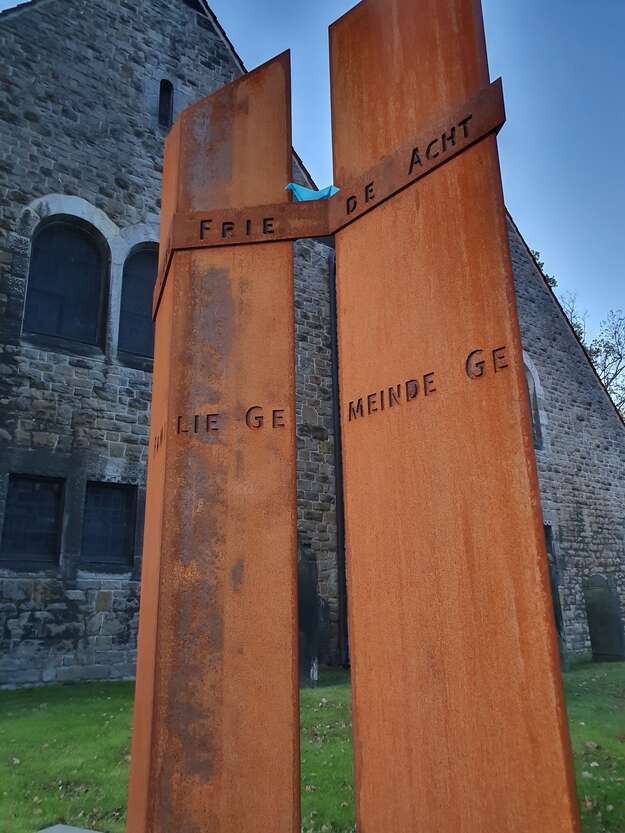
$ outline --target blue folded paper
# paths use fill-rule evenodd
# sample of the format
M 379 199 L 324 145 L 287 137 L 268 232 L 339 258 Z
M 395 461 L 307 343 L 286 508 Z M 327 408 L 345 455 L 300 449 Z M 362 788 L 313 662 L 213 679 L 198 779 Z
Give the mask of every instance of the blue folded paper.
M 292 182 L 286 186 L 285 190 L 289 190 L 293 193 L 294 201 L 306 201 L 328 199 L 339 191 L 338 187 L 331 185 L 323 189 L 318 190 L 314 190 Z

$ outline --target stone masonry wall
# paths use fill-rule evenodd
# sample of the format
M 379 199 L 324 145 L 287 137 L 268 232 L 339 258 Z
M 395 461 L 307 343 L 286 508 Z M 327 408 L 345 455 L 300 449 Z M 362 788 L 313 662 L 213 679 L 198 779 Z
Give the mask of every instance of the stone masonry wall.
M 621 609 L 625 612 L 625 426 L 600 383 L 553 294 L 545 282 L 517 229 L 510 222 L 509 233 L 524 351 L 538 378 L 538 398 L 543 444 L 536 452 L 544 519 L 552 526 L 560 572 L 560 592 L 567 649 L 574 652 L 587 651 L 590 646 L 583 592 L 583 580 L 597 573 L 613 581 L 620 595 Z
M 117 345 L 123 264 L 137 246 L 157 243 L 164 131 L 157 119 L 159 83 L 165 77 L 173 83 L 175 112 L 241 74 L 241 64 L 207 17 L 196 13 L 187 0 L 39 0 L 0 16 L 0 353 L 0 533 L 10 473 L 59 477 L 66 483 L 59 566 L 40 572 L 0 568 L 0 686 L 80 679 L 132 676 L 135 658 L 151 375 L 150 361 L 131 362 L 118 354 Z M 544 516 L 554 531 L 568 649 L 583 651 L 589 646 L 582 582 L 596 571 L 614 580 L 625 607 L 625 430 L 516 229 L 510 225 L 511 246 L 524 348 L 536 385 L 543 440 L 537 455 Z M 332 628 L 329 658 L 335 657 L 339 609 L 336 541 L 335 454 L 331 366 L 330 249 L 319 241 L 303 240 L 295 245 L 295 304 L 297 357 L 298 523 L 300 542 L 317 557 L 320 593 L 329 603 Z M 106 324 L 102 347 L 75 348 L 21 333 L 32 240 L 41 222 L 60 215 L 89 225 L 100 237 L 107 261 Z M 82 528 L 87 481 L 131 484 L 138 490 L 134 568 L 123 574 L 95 573 L 87 568 L 89 553 L 82 552 Z M 307 177 L 296 161 L 293 176 L 302 183 Z
M 186 0 L 37 0 L 0 16 L 0 286 L 0 532 L 3 520 L 9 473 L 61 477 L 66 484 L 59 567 L 37 572 L 0 568 L 0 686 L 91 678 L 128 677 L 134 673 L 151 378 L 151 362 L 132 363 L 117 354 L 117 336 L 124 260 L 140 245 L 157 242 L 164 131 L 157 120 L 160 79 L 167 78 L 174 86 L 174 113 L 240 75 L 241 64 L 206 15 L 196 13 Z M 336 620 L 336 586 L 331 401 L 327 325 L 328 317 L 327 248 L 317 242 L 297 243 L 295 268 L 298 357 L 298 442 L 298 510 L 301 534 L 319 558 L 321 588 Z M 60 216 L 78 220 L 96 230 L 108 262 L 105 335 L 101 348 L 62 345 L 21 333 L 33 236 L 42 220 Z M 90 572 L 85 566 L 90 554 L 82 552 L 81 534 L 87 481 L 133 484 L 137 489 L 137 523 L 133 571 L 119 575 Z M 292 174 L 297 181 L 310 184 L 297 159 Z
M 337 565 L 335 459 L 332 376 L 332 345 L 330 327 L 330 286 L 331 251 L 325 244 L 311 240 L 296 241 L 295 264 L 296 382 L 298 511 L 298 534 L 301 544 L 311 549 L 317 559 L 320 595 L 328 601 L 330 616 L 330 658 L 336 657 L 338 629 L 338 580 Z
M 117 357 L 117 333 L 123 260 L 135 244 L 157 239 L 164 132 L 157 122 L 158 90 L 162 77 L 173 81 L 175 111 L 240 74 L 229 52 L 210 24 L 181 2 L 107 0 L 93 4 L 84 0 L 43 0 L 0 18 L 0 47 L 4 57 L 0 71 L 0 340 L 0 524 L 9 472 L 57 476 L 65 478 L 64 526 L 58 570 L 32 574 L 3 568 L 0 572 L 0 684 L 12 685 L 83 678 L 126 677 L 134 673 L 139 587 L 142 515 L 152 367 L 127 367 Z M 59 213 L 80 217 L 101 232 L 110 265 L 105 342 L 101 350 L 71 351 L 21 336 L 21 330 L 32 236 L 41 220 Z M 94 574 L 80 568 L 88 553 L 81 553 L 81 525 L 86 480 L 134 484 L 139 488 L 135 570 L 123 575 Z
M 158 87 L 164 77 L 173 83 L 175 113 L 196 99 L 211 93 L 240 74 L 224 44 L 205 17 L 196 14 L 179 0 L 41 0 L 4 16 L 0 21 L 0 82 L 3 91 L 0 100 L 0 243 L 15 228 L 22 208 L 38 197 L 54 193 L 78 195 L 103 211 L 119 227 L 146 222 L 158 223 L 163 141 L 167 131 L 157 125 Z

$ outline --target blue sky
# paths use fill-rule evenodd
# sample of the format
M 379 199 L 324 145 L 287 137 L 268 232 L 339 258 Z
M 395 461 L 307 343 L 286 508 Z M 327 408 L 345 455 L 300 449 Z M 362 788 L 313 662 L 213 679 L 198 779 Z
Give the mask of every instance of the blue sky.
M 625 155 L 620 149 L 625 137 L 625 59 L 621 56 L 625 39 L 625 1 L 548 0 L 483 0 L 491 76 L 503 76 L 508 121 L 499 138 L 506 203 L 530 246 L 541 251 L 547 270 L 558 278 L 561 291 L 576 291 L 581 308 L 588 311 L 589 330 L 593 332 L 609 308 L 625 308 Z M 327 26 L 355 3 L 351 0 L 212 0 L 212 7 L 249 69 L 289 47 L 293 54 L 293 143 L 320 187 L 331 183 L 331 169 Z M 14 4 L 0 0 L 0 9 Z
M 557 277 L 560 291 L 576 292 L 581 309 L 588 311 L 589 332 L 594 331 L 609 308 L 625 308 L 625 156 L 619 147 L 625 140 L 625 1 L 605 0 L 595 3 L 578 0 L 483 0 L 491 77 L 503 76 L 508 120 L 499 138 L 506 203 L 530 247 L 541 250 L 546 270 Z M 331 182 L 330 124 L 327 43 L 327 25 L 355 4 L 350 0 L 213 0 L 212 7 L 248 67 L 255 66 L 287 47 L 293 51 L 293 143 L 320 187 Z

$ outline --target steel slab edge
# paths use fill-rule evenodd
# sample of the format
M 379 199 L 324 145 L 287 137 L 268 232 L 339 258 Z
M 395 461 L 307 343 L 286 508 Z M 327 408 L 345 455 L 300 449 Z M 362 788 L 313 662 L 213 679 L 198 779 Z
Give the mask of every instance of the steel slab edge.
M 354 725 L 357 825 L 359 833 L 422 831 L 429 833 L 570 833 L 578 830 L 577 809 L 547 573 L 547 566 L 495 134 L 476 143 L 336 235 L 341 406 Z M 365 0 L 330 28 L 334 183 L 351 182 L 427 125 L 438 123 L 490 83 L 479 0 Z M 444 151 L 466 126 L 452 123 L 416 151 L 419 160 Z M 375 181 L 368 196 L 375 200 Z
M 128 820 L 128 833 L 256 833 L 260 829 L 281 833 L 299 832 L 299 730 L 297 669 L 294 351 L 292 248 L 291 243 L 175 252 L 158 304 L 137 683 Z M 286 201 L 291 159 L 289 56 L 287 52 L 187 109 L 173 129 L 166 147 L 161 240 L 169 240 L 174 213 Z

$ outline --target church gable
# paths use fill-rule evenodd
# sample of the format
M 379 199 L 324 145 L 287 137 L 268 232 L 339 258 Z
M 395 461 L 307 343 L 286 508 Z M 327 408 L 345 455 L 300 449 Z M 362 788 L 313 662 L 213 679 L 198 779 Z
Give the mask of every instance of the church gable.
M 582 408 L 592 402 L 595 418 L 600 418 L 620 436 L 625 447 L 625 423 L 606 390 L 591 361 L 564 312 L 556 294 L 546 282 L 527 244 L 513 220 L 509 215 L 509 234 L 524 347 L 528 354 L 532 354 L 539 365 L 543 365 L 548 386 L 551 378 L 562 385 L 562 373 L 552 374 L 549 370 L 548 363 L 566 364 L 572 383 L 585 388 L 586 394 L 580 403 Z M 568 411 L 577 406 L 573 397 Z M 580 423 L 585 420 L 580 416 Z
M 241 72 L 246 71 L 243 61 L 211 8 L 205 0 L 174 0 L 173 6 L 176 2 L 186 6 L 199 17 L 197 21 L 198 25 L 213 31 L 218 36 L 237 69 Z M 44 6 L 56 0 L 27 0 L 27 2 L 18 3 L 6 9 L 0 11 L 0 18 L 6 18 L 30 12 L 35 7 Z M 64 15 L 68 13 L 68 2 L 64 0 L 62 9 L 56 9 Z
M 586 581 L 590 575 L 622 585 L 624 573 L 623 554 L 623 508 L 625 504 L 625 425 L 597 375 L 551 289 L 547 285 L 515 223 L 509 221 L 509 234 L 534 439 L 546 538 L 549 552 L 554 599 L 562 599 L 562 622 L 558 621 L 559 637 L 568 650 L 581 651 L 588 647 L 589 633 L 586 612 Z

